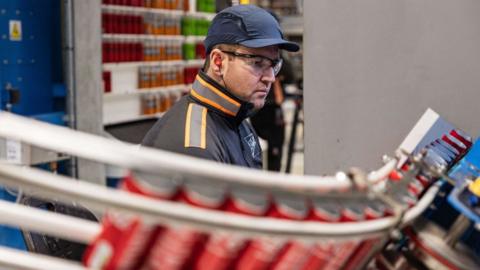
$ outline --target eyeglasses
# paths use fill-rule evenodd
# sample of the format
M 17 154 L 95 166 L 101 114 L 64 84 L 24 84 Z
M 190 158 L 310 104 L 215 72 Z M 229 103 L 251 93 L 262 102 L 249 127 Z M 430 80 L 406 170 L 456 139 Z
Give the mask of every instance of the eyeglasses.
M 272 68 L 275 76 L 277 75 L 281 68 L 283 63 L 283 58 L 273 59 L 260 55 L 249 54 L 245 54 L 231 51 L 223 51 L 222 49 L 222 52 L 236 57 L 240 57 L 244 58 L 246 63 L 253 68 L 254 68 L 255 73 L 260 74 L 264 73 L 267 69 Z

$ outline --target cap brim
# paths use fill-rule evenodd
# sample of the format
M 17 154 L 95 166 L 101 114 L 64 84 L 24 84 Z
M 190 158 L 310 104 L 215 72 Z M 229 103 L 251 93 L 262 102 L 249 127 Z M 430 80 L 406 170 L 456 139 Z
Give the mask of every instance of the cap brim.
M 292 52 L 297 52 L 300 48 L 298 44 L 281 39 L 250 39 L 252 40 L 248 40 L 240 42 L 238 43 L 241 45 L 252 48 L 257 48 L 275 45 L 279 46 L 280 49 L 283 49 Z

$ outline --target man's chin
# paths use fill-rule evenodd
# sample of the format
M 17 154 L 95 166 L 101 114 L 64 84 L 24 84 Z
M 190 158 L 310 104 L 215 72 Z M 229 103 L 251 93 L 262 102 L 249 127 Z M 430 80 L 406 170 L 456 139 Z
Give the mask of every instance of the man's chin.
M 265 103 L 264 99 L 263 101 L 257 101 L 252 104 L 254 104 L 254 108 L 253 110 L 257 112 L 258 111 L 264 107 Z

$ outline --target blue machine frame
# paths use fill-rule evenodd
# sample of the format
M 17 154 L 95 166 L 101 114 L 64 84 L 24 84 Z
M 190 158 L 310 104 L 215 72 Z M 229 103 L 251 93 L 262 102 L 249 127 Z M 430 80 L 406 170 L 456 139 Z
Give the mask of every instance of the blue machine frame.
M 0 110 L 8 110 L 21 115 L 30 116 L 40 120 L 60 125 L 65 125 L 65 97 L 66 93 L 63 81 L 62 60 L 61 26 L 60 1 L 50 0 L 1 0 L 0 5 Z M 4 245 L 25 250 L 26 246 L 21 231 L 18 229 L 4 226 L 0 226 L 0 245 Z M 16 197 L 10 190 L 0 187 L 0 199 L 15 201 Z
M 50 114 L 54 112 L 64 111 L 64 101 L 65 91 L 53 91 L 62 85 L 62 65 L 60 25 L 60 6 L 59 1 L 49 0 L 1 0 L 0 5 L 0 82 L 1 90 L 0 99 L 1 109 L 28 116 L 44 114 Z M 18 103 L 10 104 L 12 100 L 12 92 L 6 88 L 13 89 L 18 98 Z

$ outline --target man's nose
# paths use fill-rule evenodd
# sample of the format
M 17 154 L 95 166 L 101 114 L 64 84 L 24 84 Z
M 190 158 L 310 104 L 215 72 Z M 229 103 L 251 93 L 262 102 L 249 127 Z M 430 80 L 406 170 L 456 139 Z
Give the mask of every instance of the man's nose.
M 275 81 L 275 76 L 273 67 L 271 67 L 264 70 L 262 78 L 262 81 L 272 83 Z

